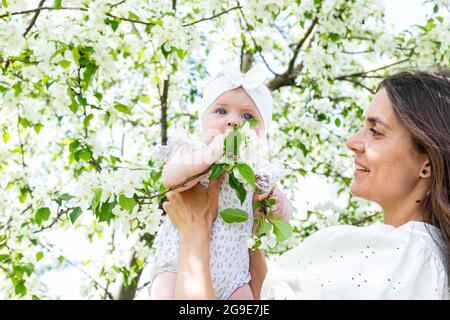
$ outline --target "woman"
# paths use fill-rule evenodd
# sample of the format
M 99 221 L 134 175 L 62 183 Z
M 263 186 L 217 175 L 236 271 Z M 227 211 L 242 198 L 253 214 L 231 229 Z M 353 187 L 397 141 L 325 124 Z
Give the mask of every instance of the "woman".
M 449 271 L 450 224 L 450 70 L 440 70 L 433 72 L 404 72 L 383 80 L 365 115 L 364 126 L 347 141 L 347 147 L 355 153 L 355 172 L 351 191 L 353 195 L 378 203 L 383 210 L 384 222 L 365 227 L 337 226 L 319 230 L 295 248 L 286 252 L 278 258 L 276 266 L 267 273 L 262 251 L 252 251 L 250 265 L 252 276 L 251 286 L 255 296 L 273 299 L 449 299 L 448 275 Z M 179 272 L 177 278 L 176 299 L 213 299 L 209 267 L 209 240 L 212 222 L 217 214 L 217 181 L 207 191 L 198 186 L 188 194 L 170 194 L 163 207 L 180 232 Z

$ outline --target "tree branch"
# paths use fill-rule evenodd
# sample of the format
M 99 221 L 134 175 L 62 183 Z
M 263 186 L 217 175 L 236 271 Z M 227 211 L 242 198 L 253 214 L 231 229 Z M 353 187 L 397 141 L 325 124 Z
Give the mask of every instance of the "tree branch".
M 58 210 L 58 211 L 57 215 L 49 225 L 45 226 L 40 229 L 33 232 L 34 233 L 39 233 L 43 231 L 44 230 L 49 229 L 55 225 L 60 219 L 62 215 L 67 213 L 74 208 L 67 208 L 64 210 Z
M 367 90 L 372 94 L 375 94 L 376 92 L 376 91 L 370 88 L 358 81 L 353 79 L 348 79 L 345 78 L 341 80 L 344 81 L 345 81 L 353 83 Z
M 262 51 L 260 47 L 257 43 L 251 32 L 252 27 L 251 27 L 246 18 L 244 14 L 241 6 L 239 2 L 239 1 L 236 0 L 237 6 L 242 17 L 245 23 L 249 34 L 251 38 L 254 45 L 256 51 L 258 52 L 264 63 L 270 72 L 276 76 L 279 76 L 279 74 L 272 70 L 265 59 L 261 51 Z
M 70 265 L 76 269 L 81 272 L 94 282 L 98 287 L 104 290 L 108 297 L 112 300 L 113 300 L 113 298 L 112 294 L 108 292 L 106 288 L 102 285 L 92 276 L 84 270 L 79 267 L 74 263 L 61 254 L 59 254 L 60 257 Z M 54 252 L 52 247 L 44 244 L 40 241 L 38 239 L 39 244 L 50 252 Z M 59 247 L 58 249 L 62 254 L 63 252 Z
M 296 60 L 298 56 L 300 50 L 303 45 L 308 38 L 311 34 L 313 30 L 318 23 L 318 19 L 316 16 L 312 22 L 310 26 L 306 32 L 305 35 L 299 42 L 294 50 L 294 53 L 292 58 L 289 63 L 287 72 L 290 73 L 293 71 Z
M 23 35 L 23 37 L 27 37 L 26 36 L 32 28 L 34 25 L 40 13 L 40 9 L 38 12 L 37 10 L 26 30 Z M 46 0 L 41 0 L 38 6 L 38 8 L 42 8 L 43 5 Z
M 204 21 L 211 20 L 212 20 L 222 15 L 234 10 L 241 8 L 240 5 L 239 5 L 232 8 L 226 10 L 222 12 L 207 18 L 203 18 L 199 20 L 195 21 L 191 23 L 188 23 L 181 26 L 186 27 L 191 26 Z
M 210 171 L 212 166 L 209 167 L 209 168 L 202 172 L 198 174 L 188 178 L 182 182 L 175 186 L 161 193 L 154 195 L 148 195 L 139 197 L 137 197 L 141 199 L 150 200 L 156 198 L 165 194 L 171 191 L 173 191 L 179 188 L 185 187 L 187 183 L 194 180 Z M 140 204 L 148 204 L 150 203 L 143 202 Z
M 336 80 L 344 80 L 347 78 L 355 77 L 359 77 L 367 75 L 367 74 L 391 67 L 405 62 L 409 60 L 409 58 L 408 58 L 401 60 L 394 63 L 377 68 L 372 70 L 354 73 L 346 75 L 339 76 L 334 79 Z
M 26 14 L 35 13 L 44 10 L 71 10 L 84 11 L 88 11 L 88 9 L 87 8 L 79 7 L 63 7 L 59 8 L 51 7 L 38 7 L 38 8 L 20 11 L 18 12 L 7 13 L 2 15 L 0 15 L 0 19 L 3 18 L 10 16 Z

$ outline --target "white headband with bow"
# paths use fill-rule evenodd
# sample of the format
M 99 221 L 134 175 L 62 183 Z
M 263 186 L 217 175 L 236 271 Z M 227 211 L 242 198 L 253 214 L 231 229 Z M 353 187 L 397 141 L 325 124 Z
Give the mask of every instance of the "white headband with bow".
M 199 114 L 200 128 L 202 125 L 202 119 L 205 112 L 221 94 L 233 89 L 240 87 L 242 87 L 254 102 L 263 120 L 266 133 L 269 130 L 272 117 L 273 102 L 271 94 L 267 87 L 263 83 L 266 78 L 263 67 L 258 63 L 245 74 L 242 74 L 235 64 L 229 64 L 224 66 L 222 74 L 208 85 L 205 90 L 201 104 Z

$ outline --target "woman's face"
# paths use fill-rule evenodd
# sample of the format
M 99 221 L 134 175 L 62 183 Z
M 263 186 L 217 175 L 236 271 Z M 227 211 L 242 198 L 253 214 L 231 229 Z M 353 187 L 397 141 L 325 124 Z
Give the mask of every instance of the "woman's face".
M 385 88 L 377 92 L 366 111 L 363 127 L 346 141 L 347 147 L 355 153 L 355 163 L 354 180 L 350 190 L 352 194 L 378 203 L 382 206 L 394 203 L 410 195 L 418 184 L 423 167 L 427 160 L 427 156 L 419 153 L 414 149 L 412 139 L 409 132 L 397 121 Z
M 227 128 L 237 125 L 242 125 L 244 121 L 252 118 L 260 121 L 260 123 L 254 130 L 257 132 L 264 128 L 263 121 L 257 108 L 254 102 L 246 92 L 241 88 L 237 88 L 226 92 L 219 96 L 205 112 L 202 119 L 203 138 L 208 142 L 215 136 L 226 132 Z

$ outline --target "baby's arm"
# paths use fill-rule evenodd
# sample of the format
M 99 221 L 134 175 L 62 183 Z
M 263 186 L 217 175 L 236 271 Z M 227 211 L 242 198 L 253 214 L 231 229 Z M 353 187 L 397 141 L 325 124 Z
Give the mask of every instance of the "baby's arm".
M 291 202 L 281 190 L 276 186 L 273 191 L 269 199 L 273 199 L 277 202 L 272 206 L 273 214 L 275 216 L 280 216 L 284 221 L 288 221 L 291 219 L 293 212 L 293 208 Z M 253 201 L 260 201 L 266 199 L 269 195 L 269 193 L 261 194 L 257 194 L 255 193 Z M 259 216 L 259 212 L 255 212 L 255 216 Z
M 213 164 L 222 158 L 223 154 L 224 135 L 216 135 L 207 147 L 195 152 L 191 150 L 191 146 L 187 144 L 184 144 L 180 146 L 165 164 L 162 173 L 161 182 L 167 189 L 172 188 L 178 185 L 189 178 L 197 175 L 205 171 Z M 185 187 L 177 188 L 174 192 L 181 192 L 191 188 L 199 182 L 204 177 L 201 176 L 187 183 Z

